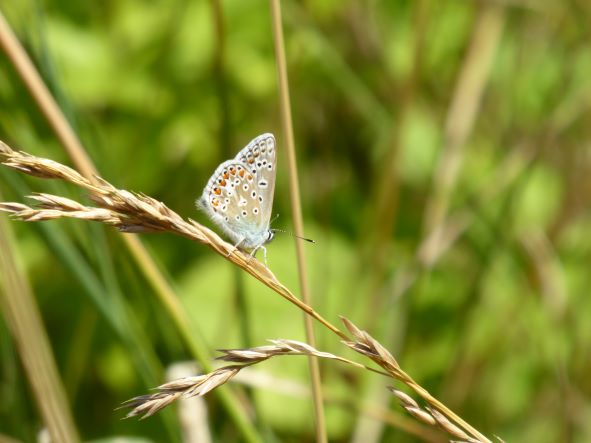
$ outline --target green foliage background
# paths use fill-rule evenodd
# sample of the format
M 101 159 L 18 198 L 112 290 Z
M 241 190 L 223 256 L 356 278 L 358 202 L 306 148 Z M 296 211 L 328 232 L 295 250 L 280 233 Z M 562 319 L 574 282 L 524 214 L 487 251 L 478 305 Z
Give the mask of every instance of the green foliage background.
M 431 267 L 420 260 L 428 201 L 437 195 L 434 178 L 447 142 L 444 129 L 482 4 L 478 1 L 432 0 L 370 2 L 324 0 L 312 2 L 282 1 L 306 235 L 318 241 L 307 249 L 315 308 L 332 321 L 345 314 L 389 347 L 408 373 L 479 430 L 507 441 L 580 442 L 591 440 L 590 372 L 591 334 L 589 286 L 591 167 L 591 44 L 591 7 L 586 0 L 505 2 L 502 33 L 472 130 L 462 150 L 457 182 L 450 193 L 449 219 L 460 235 Z M 94 2 L 0 0 L 0 6 L 85 144 L 103 177 L 119 187 L 150 194 L 181 214 L 208 223 L 193 205 L 214 168 L 261 132 L 274 132 L 282 145 L 270 15 L 267 1 L 228 0 L 221 2 L 223 29 L 215 28 L 214 1 L 114 0 Z M 86 223 L 57 221 L 44 224 L 10 223 L 18 241 L 18 252 L 35 292 L 82 439 L 106 441 L 117 436 L 137 436 L 149 441 L 177 441 L 180 437 L 173 408 L 148 421 L 122 420 L 114 407 L 162 382 L 166 366 L 191 357 L 115 232 Z M 262 345 L 270 338 L 304 339 L 300 312 L 202 246 L 167 234 L 142 237 L 173 283 L 196 327 L 193 333 L 204 337 L 212 349 Z M 313 422 L 306 360 L 284 357 L 261 365 L 256 369 L 276 381 L 251 390 L 265 441 L 313 441 Z M 400 411 L 383 388 L 384 380 L 331 363 L 322 363 L 331 441 L 348 441 L 374 406 Z M 0 139 L 19 149 L 69 164 L 68 158 L 4 55 L 0 57 Z M 0 434 L 32 442 L 42 425 L 6 324 L 0 321 Z M 83 198 L 77 189 L 56 183 L 26 178 L 4 168 L 0 170 L 0 192 L 5 201 L 20 201 L 32 191 Z M 297 292 L 297 274 L 292 237 L 280 235 L 269 247 L 269 266 L 282 282 Z M 290 208 L 284 155 L 280 152 L 274 226 L 290 229 Z M 240 439 L 213 395 L 207 399 L 214 442 Z M 319 349 L 352 357 L 334 337 L 319 329 Z M 395 427 L 385 426 L 375 441 L 418 441 Z M 294 383 L 298 395 L 278 389 L 279 381 Z M 235 295 L 242 288 L 247 303 Z M 390 210 L 396 223 L 387 223 Z

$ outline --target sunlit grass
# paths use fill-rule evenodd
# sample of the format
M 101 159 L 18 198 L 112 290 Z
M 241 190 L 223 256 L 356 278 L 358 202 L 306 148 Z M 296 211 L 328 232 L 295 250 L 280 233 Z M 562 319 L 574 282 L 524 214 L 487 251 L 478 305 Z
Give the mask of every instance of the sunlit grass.
M 587 33 L 591 10 L 584 2 L 503 2 L 504 23 L 479 88 L 462 93 L 478 106 L 455 105 L 455 121 L 466 130 L 454 161 L 444 160 L 450 143 L 452 103 L 469 83 L 463 80 L 485 3 L 421 0 L 414 2 L 284 2 L 286 48 L 306 233 L 318 241 L 306 250 L 315 309 L 332 323 L 342 313 L 387 346 L 407 372 L 480 431 L 511 441 L 588 441 L 587 374 L 591 333 L 585 313 L 589 312 L 588 279 L 589 113 L 591 54 Z M 271 24 L 267 2 L 153 2 L 147 5 L 126 1 L 101 6 L 53 0 L 44 3 L 8 1 L 0 7 L 71 121 L 102 176 L 118 187 L 146 192 L 182 215 L 207 224 L 192 206 L 213 168 L 253 135 L 271 130 L 282 144 Z M 178 294 L 189 323 L 184 330 L 169 319 L 117 234 L 79 221 L 40 224 L 14 224 L 17 250 L 34 290 L 80 434 L 84 440 L 126 434 L 166 441 L 179 431 L 175 411 L 138 423 L 112 411 L 119 403 L 163 382 L 163 369 L 174 362 L 196 358 L 190 344 L 204 337 L 206 361 L 216 348 L 258 346 L 267 338 L 304 339 L 299 313 L 253 279 L 245 279 L 243 302 L 233 298 L 233 276 L 223 259 L 188 241 L 161 236 L 144 239 Z M 358 410 L 327 401 L 327 427 L 331 441 L 416 441 L 370 408 L 403 413 L 373 375 L 324 362 L 322 380 L 330 398 L 356 399 Z M 15 147 L 72 165 L 6 57 L 0 56 L 0 138 Z M 272 386 L 248 388 L 263 440 L 308 441 L 313 439 L 311 399 L 278 393 Z M 24 385 L 3 382 L 0 430 L 13 437 L 30 442 L 40 426 L 35 397 Z M 1 171 L 0 187 L 6 201 L 20 201 L 33 190 L 79 199 L 79 192 Z M 279 239 L 269 246 L 269 267 L 288 288 L 298 288 L 291 239 Z M 276 227 L 291 229 L 286 157 L 281 154 L 275 200 Z M 208 398 L 211 430 L 218 441 L 234 441 L 238 431 L 214 397 Z M 304 363 L 278 359 L 258 370 L 309 387 Z M 23 379 L 24 370 L 2 337 L 0 380 Z M 320 328 L 318 349 L 337 354 L 342 344 Z M 280 418 L 279 408 L 294 401 L 294 415 Z M 252 342 L 242 342 L 248 329 Z M 476 56 L 475 69 L 485 68 Z

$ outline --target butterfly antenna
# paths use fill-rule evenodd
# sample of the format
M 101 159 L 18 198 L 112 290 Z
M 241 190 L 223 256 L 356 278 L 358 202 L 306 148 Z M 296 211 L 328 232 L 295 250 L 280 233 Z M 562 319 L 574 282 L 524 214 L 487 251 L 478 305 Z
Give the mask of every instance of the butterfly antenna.
M 274 228 L 276 229 L 272 229 L 272 231 L 277 232 L 281 232 L 286 233 L 292 236 L 293 237 L 315 244 L 316 244 L 316 241 L 312 239 L 307 238 L 296 235 L 289 231 L 284 230 Z
M 279 213 L 278 213 L 270 220 L 269 225 L 273 225 L 271 224 L 279 217 Z M 284 230 L 283 232 L 285 232 Z

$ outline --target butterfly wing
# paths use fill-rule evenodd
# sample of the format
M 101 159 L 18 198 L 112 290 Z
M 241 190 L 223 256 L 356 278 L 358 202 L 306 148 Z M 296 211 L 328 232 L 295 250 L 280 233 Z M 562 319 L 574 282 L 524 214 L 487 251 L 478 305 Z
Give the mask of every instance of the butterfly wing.
M 235 159 L 226 161 L 219 166 L 211 177 L 198 203 L 198 207 L 202 208 L 216 224 L 220 226 L 232 240 L 236 242 L 243 241 L 242 245 L 248 248 L 260 246 L 263 242 L 263 234 L 267 231 L 272 207 L 276 168 L 275 157 L 275 144 L 274 137 L 270 134 L 264 134 L 254 139 L 239 153 Z
M 268 230 L 269 221 L 271 216 L 272 210 L 276 177 L 276 144 L 274 136 L 268 132 L 255 138 L 244 148 L 238 154 L 235 159 L 247 166 L 254 177 L 254 186 L 261 209 L 260 227 Z

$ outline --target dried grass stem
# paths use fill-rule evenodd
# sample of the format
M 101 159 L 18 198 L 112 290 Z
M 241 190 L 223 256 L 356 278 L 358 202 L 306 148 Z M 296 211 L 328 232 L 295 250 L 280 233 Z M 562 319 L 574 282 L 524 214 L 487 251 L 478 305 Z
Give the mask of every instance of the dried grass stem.
M 3 164 L 24 173 L 43 178 L 64 180 L 86 189 L 96 206 L 88 206 L 67 198 L 43 193 L 30 196 L 38 205 L 34 208 L 20 203 L 8 202 L 0 203 L 0 211 L 9 212 L 14 218 L 26 221 L 41 221 L 62 218 L 72 218 L 97 221 L 111 225 L 124 232 L 170 232 L 204 244 L 240 267 L 332 331 L 352 350 L 369 358 L 382 369 L 378 370 L 332 354 L 321 352 L 308 344 L 286 340 L 274 340 L 271 346 L 242 350 L 225 351 L 222 360 L 242 363 L 221 368 L 204 375 L 162 385 L 156 394 L 138 397 L 126 405 L 134 408 L 129 415 L 151 415 L 183 395 L 187 396 L 202 395 L 224 384 L 245 367 L 279 355 L 305 355 L 311 357 L 333 359 L 396 379 L 407 385 L 431 406 L 426 413 L 417 406 L 411 405 L 407 411 L 416 418 L 423 417 L 425 423 L 433 421 L 424 416 L 429 413 L 440 428 L 445 429 L 453 435 L 454 426 L 474 441 L 491 442 L 487 438 L 436 399 L 404 372 L 390 352 L 366 332 L 360 329 L 347 319 L 342 320 L 351 337 L 330 323 L 308 305 L 298 299 L 283 285 L 279 282 L 269 269 L 248 254 L 242 252 L 223 240 L 212 231 L 192 220 L 186 220 L 162 203 L 146 195 L 118 189 L 100 177 L 95 177 L 92 182 L 70 168 L 54 161 L 15 151 L 0 141 L 0 156 L 5 158 Z
M 347 339 L 346 335 L 306 304 L 301 301 L 282 284 L 277 279 L 269 269 L 253 257 L 221 239 L 216 233 L 191 219 L 186 220 L 162 203 L 148 196 L 130 191 L 118 189 L 102 178 L 94 176 L 94 183 L 72 169 L 55 161 L 16 151 L 0 141 L 0 156 L 6 157 L 3 164 L 26 174 L 47 179 L 60 179 L 74 184 L 88 191 L 91 199 L 98 207 L 86 206 L 69 199 L 48 194 L 37 194 L 30 197 L 40 203 L 39 207 L 34 208 L 18 203 L 0 203 L 0 211 L 9 212 L 16 218 L 25 221 L 42 221 L 60 218 L 75 218 L 102 222 L 113 226 L 123 232 L 170 232 L 206 245 L 247 272 L 322 324 L 343 339 Z

